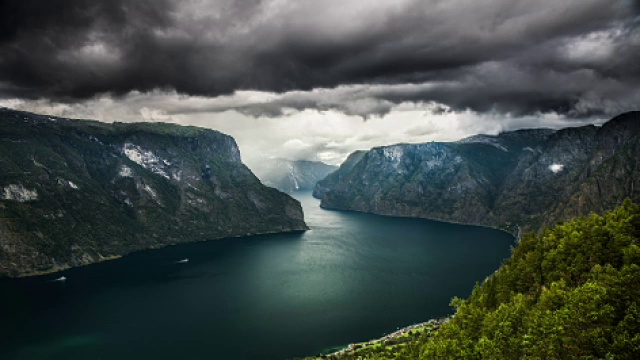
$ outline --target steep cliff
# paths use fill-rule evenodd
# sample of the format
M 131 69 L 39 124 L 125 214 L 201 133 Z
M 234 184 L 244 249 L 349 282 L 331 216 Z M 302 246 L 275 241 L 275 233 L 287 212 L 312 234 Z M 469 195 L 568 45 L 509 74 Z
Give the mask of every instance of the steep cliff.
M 544 129 L 522 130 L 504 133 L 496 136 L 480 135 L 449 143 L 405 144 L 375 148 L 363 154 L 357 154 L 358 161 L 347 163 L 317 185 L 315 194 L 322 199 L 321 207 L 361 211 L 387 215 L 419 217 L 500 228 L 512 232 L 535 230 L 593 211 L 601 213 L 620 204 L 625 197 L 640 201 L 640 112 L 632 112 L 617 117 L 601 127 L 587 126 L 554 131 Z
M 179 243 L 274 232 L 298 231 L 307 229 L 299 202 L 276 190 L 264 186 L 241 161 L 239 150 L 233 138 L 213 130 L 167 124 L 109 124 L 44 116 L 0 108 L 0 242 L 0 276 L 18 276 L 57 270 L 87 264 L 139 250 Z

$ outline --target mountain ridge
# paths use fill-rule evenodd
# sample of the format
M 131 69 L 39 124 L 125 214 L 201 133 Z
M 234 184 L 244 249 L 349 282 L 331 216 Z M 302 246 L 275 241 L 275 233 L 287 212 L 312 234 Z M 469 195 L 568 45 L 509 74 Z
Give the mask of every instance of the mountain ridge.
M 594 211 L 601 213 L 618 205 L 626 196 L 636 201 L 640 200 L 640 163 L 639 135 L 640 131 L 640 112 L 630 112 L 616 117 L 600 127 L 590 125 L 557 130 L 541 129 L 526 129 L 494 135 L 476 135 L 454 142 L 436 142 L 420 144 L 400 144 L 373 148 L 341 168 L 318 183 L 314 192 L 324 208 L 370 212 L 384 215 L 418 217 L 465 224 L 494 227 L 516 234 L 521 231 L 536 231 L 546 226 Z
M 307 230 L 300 203 L 275 189 L 265 187 L 241 161 L 240 152 L 233 138 L 214 130 L 163 123 L 104 123 L 40 115 L 0 108 L 0 166 L 4 170 L 0 175 L 0 276 L 23 276 L 55 271 L 125 255 L 130 252 L 180 243 L 268 233 Z

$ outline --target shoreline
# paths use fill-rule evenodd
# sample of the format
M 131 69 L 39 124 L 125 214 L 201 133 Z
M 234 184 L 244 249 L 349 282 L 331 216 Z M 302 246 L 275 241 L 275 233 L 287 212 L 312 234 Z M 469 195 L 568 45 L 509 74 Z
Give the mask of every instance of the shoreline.
M 15 279 L 19 279 L 33 277 L 48 275 L 58 273 L 69 269 L 82 267 L 107 261 L 119 259 L 129 254 L 123 255 L 116 255 L 101 257 L 99 260 L 84 264 L 73 266 L 62 266 L 54 265 L 53 268 L 47 270 L 30 273 L 26 273 L 13 277 L 9 276 L 5 276 L 4 278 Z
M 75 268 L 79 268 L 112 260 L 116 260 L 138 252 L 144 251 L 157 250 L 173 246 L 203 242 L 213 241 L 217 241 L 247 237 L 282 234 L 288 234 L 303 233 L 311 229 L 306 225 L 306 229 L 293 229 L 286 231 L 272 231 L 222 237 L 221 238 L 197 240 L 191 241 L 163 244 L 141 249 L 134 250 L 120 255 L 113 255 L 100 257 L 97 261 L 93 261 L 85 264 L 72 265 L 64 264 L 54 264 L 46 270 L 31 272 L 20 273 L 16 275 L 0 274 L 0 279 L 21 279 L 49 275 Z
M 325 210 L 334 211 L 341 211 L 375 215 L 387 217 L 403 218 L 412 219 L 419 219 L 439 222 L 457 225 L 478 227 L 482 228 L 495 230 L 509 234 L 517 240 L 520 230 L 515 233 L 513 233 L 503 228 L 487 225 L 480 224 L 468 223 L 459 222 L 451 220 L 445 220 L 429 217 L 402 215 L 390 214 L 379 212 L 366 211 L 362 210 L 348 209 L 343 209 L 339 208 L 322 206 L 320 203 L 320 207 Z
M 321 353 L 318 355 L 306 359 L 326 358 L 329 359 L 339 358 L 342 356 L 354 355 L 359 350 L 365 349 L 379 344 L 382 345 L 390 341 L 412 333 L 413 330 L 420 331 L 430 326 L 432 327 L 431 331 L 437 330 L 443 325 L 450 321 L 453 315 L 451 315 L 446 317 L 433 319 L 423 322 L 417 323 L 400 328 L 379 338 L 362 342 L 352 343 L 344 347 L 339 350 L 328 353 Z

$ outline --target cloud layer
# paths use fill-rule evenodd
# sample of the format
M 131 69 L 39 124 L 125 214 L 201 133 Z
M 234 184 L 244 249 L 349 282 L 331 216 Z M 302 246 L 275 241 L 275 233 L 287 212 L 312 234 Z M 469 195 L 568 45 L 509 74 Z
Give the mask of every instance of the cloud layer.
M 284 109 L 335 109 L 344 113 L 363 116 L 386 114 L 394 105 L 409 101 L 442 103 L 454 110 L 522 114 L 554 112 L 576 117 L 615 113 L 636 107 L 640 96 L 640 31 L 638 27 L 638 1 L 618 0 L 487 0 L 483 1 L 449 0 L 340 1 L 336 0 L 188 0 L 171 2 L 166 0 L 72 0 L 62 1 L 10 0 L 0 4 L 0 97 L 10 98 L 47 99 L 64 102 L 82 101 L 107 93 L 117 97 L 133 92 L 172 91 L 185 95 L 213 97 L 260 91 L 273 101 L 236 103 L 229 107 L 248 114 L 261 115 L 281 114 Z
M 289 95 L 268 94 L 261 92 L 241 92 L 235 95 L 215 98 L 180 95 L 174 92 L 154 92 L 150 93 L 131 93 L 124 97 L 117 99 L 107 96 L 72 104 L 57 103 L 44 100 L 0 100 L 0 106 L 66 117 L 95 119 L 105 121 L 133 121 L 167 122 L 211 128 L 232 135 L 240 145 L 243 161 L 251 166 L 267 158 L 318 160 L 331 164 L 340 164 L 352 151 L 369 149 L 373 147 L 401 143 L 418 143 L 432 141 L 453 141 L 479 133 L 491 134 L 523 128 L 538 127 L 558 128 L 603 122 L 606 118 L 573 119 L 554 113 L 515 116 L 497 112 L 453 111 L 441 104 L 430 102 L 404 102 L 390 107 L 385 115 L 370 117 L 365 122 L 359 114 L 350 114 L 334 109 L 321 110 L 313 109 L 286 110 L 276 115 L 262 115 L 248 114 L 237 110 L 238 106 L 264 104 Z
M 386 1 L 344 0 L 8 0 L 0 2 L 0 106 L 75 118 L 91 118 L 106 121 L 163 121 L 203 126 L 227 132 L 237 139 L 248 163 L 266 156 L 294 159 L 317 159 L 337 164 L 352 150 L 401 142 L 455 140 L 468 135 L 532 127 L 561 127 L 601 122 L 621 112 L 638 109 L 640 102 L 640 0 L 390 0 Z

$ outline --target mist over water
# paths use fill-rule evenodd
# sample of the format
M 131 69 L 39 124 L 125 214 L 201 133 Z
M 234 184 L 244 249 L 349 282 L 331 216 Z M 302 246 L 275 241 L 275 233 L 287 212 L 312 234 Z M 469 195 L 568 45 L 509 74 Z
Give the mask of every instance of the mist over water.
M 452 313 L 448 303 L 453 296 L 467 297 L 475 284 L 491 274 L 510 253 L 513 237 L 495 230 L 416 219 L 395 218 L 348 212 L 327 211 L 319 208 L 319 201 L 306 192 L 294 195 L 303 203 L 306 221 L 312 229 L 302 234 L 285 234 L 240 238 L 182 245 L 137 253 L 121 259 L 34 278 L 0 280 L 0 305 L 3 314 L 0 329 L 0 359 L 286 359 L 318 353 L 324 349 L 381 336 L 399 327 Z M 64 276 L 66 281 L 52 281 Z

